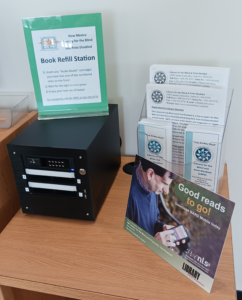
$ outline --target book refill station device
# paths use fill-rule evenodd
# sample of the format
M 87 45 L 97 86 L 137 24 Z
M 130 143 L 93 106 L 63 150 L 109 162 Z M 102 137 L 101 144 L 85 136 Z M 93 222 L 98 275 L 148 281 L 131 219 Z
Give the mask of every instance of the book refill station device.
M 109 105 L 109 116 L 74 118 L 49 120 L 41 121 L 37 120 L 33 123 L 8 144 L 8 150 L 17 186 L 23 213 L 62 217 L 77 219 L 91 220 L 95 220 L 115 177 L 120 165 L 121 158 L 120 153 L 120 143 L 118 113 L 118 105 Z

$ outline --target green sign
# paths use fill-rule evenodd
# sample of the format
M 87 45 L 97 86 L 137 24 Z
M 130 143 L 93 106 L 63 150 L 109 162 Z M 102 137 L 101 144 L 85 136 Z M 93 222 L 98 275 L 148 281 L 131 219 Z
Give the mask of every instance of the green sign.
M 23 24 L 29 60 L 33 81 L 39 114 L 39 119 L 56 118 L 83 116 L 108 115 L 108 107 L 103 40 L 102 29 L 101 14 L 95 14 L 59 16 L 23 19 Z

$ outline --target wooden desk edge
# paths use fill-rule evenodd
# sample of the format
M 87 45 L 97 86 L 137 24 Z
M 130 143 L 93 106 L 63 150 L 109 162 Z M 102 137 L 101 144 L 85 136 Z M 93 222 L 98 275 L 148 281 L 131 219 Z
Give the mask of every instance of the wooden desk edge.
M 0 276 L 0 285 L 5 286 L 11 288 L 17 288 L 32 291 L 65 297 L 83 300 L 129 300 L 132 298 L 126 298 L 118 296 L 98 293 L 90 291 L 69 288 L 61 286 L 57 286 L 43 283 L 19 279 L 10 277 Z M 0 297 L 1 300 L 1 294 Z
M 11 127 L 6 129 L 0 129 L 0 142 L 1 142 L 8 136 L 14 133 L 19 133 L 32 123 L 38 116 L 38 112 L 36 111 L 32 111 L 27 114 L 15 124 Z

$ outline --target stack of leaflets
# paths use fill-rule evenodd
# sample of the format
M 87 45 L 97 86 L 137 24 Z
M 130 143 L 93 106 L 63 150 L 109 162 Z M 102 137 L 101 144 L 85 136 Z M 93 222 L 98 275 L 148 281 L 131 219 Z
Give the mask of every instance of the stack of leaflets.
M 138 142 L 139 152 L 142 157 L 146 158 L 155 163 L 165 168 L 168 167 L 167 163 L 171 162 L 172 144 L 172 123 L 167 121 L 160 121 L 147 119 L 143 118 L 138 124 Z
M 221 152 L 221 144 L 223 137 L 224 130 L 224 126 L 208 126 L 188 125 L 185 131 L 185 178 L 211 191 L 216 192 L 220 173 L 219 171 Z
M 189 66 L 159 65 L 152 65 L 150 68 L 150 82 L 146 87 L 146 103 L 147 119 L 172 122 L 172 154 L 171 161 L 172 171 L 178 173 L 187 178 L 188 168 L 184 167 L 186 163 L 184 159 L 186 156 L 185 150 L 190 148 L 185 147 L 185 133 L 188 125 L 192 125 L 207 126 L 206 133 L 211 127 L 213 133 L 213 128 L 219 126 L 224 126 L 226 119 L 226 105 L 229 75 L 229 68 L 224 68 Z M 204 140 L 199 142 L 210 144 L 210 140 L 207 135 L 202 134 Z M 211 184 L 210 190 L 216 191 L 217 185 Z M 193 156 L 194 160 L 192 162 L 199 162 L 199 157 Z M 213 153 L 213 149 L 208 144 L 207 150 Z M 204 175 L 199 180 L 197 177 L 195 182 L 202 182 Z M 220 166 L 219 157 L 217 156 L 217 165 Z M 192 176 L 188 178 L 192 181 L 196 178 Z M 215 182 L 218 177 L 215 175 Z M 224 130 L 220 128 L 219 131 Z

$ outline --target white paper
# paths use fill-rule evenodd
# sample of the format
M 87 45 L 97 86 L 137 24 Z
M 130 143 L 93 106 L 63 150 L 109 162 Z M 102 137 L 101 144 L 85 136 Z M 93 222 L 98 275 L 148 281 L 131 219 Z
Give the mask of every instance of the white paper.
M 224 125 L 225 118 L 226 98 L 226 89 L 218 89 L 176 85 L 166 85 L 148 84 L 146 89 L 147 105 L 147 118 L 167 121 L 171 121 L 173 125 L 172 138 L 172 162 L 178 164 L 184 164 L 184 153 L 185 131 L 187 124 L 212 125 L 210 126 L 219 125 Z
M 222 126 L 211 127 L 209 126 L 200 126 L 188 125 L 186 130 L 185 137 L 185 170 L 184 177 L 189 180 L 213 192 L 217 192 L 217 188 L 219 172 L 219 168 L 221 157 L 221 144 L 223 135 L 224 127 Z
M 158 64 L 150 66 L 150 83 L 159 84 L 165 84 L 188 85 L 205 87 L 209 87 L 216 88 L 214 87 L 223 88 L 227 88 L 228 86 L 229 75 L 230 69 L 228 68 L 209 67 L 199 66 L 194 66 L 172 65 L 159 65 Z
M 94 25 L 89 27 L 57 29 L 32 31 L 32 36 L 38 74 L 43 102 L 43 106 L 72 104 L 91 103 L 101 102 L 100 84 L 97 51 L 96 30 Z
M 162 167 L 167 168 L 167 162 L 171 162 L 172 144 L 172 126 L 171 122 L 166 122 L 156 121 L 152 122 L 151 120 L 143 119 L 139 122 L 138 131 L 139 151 L 139 155 L 151 161 L 156 164 L 160 165 Z

